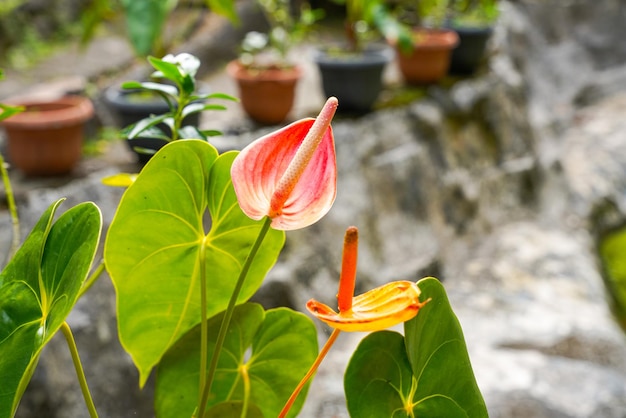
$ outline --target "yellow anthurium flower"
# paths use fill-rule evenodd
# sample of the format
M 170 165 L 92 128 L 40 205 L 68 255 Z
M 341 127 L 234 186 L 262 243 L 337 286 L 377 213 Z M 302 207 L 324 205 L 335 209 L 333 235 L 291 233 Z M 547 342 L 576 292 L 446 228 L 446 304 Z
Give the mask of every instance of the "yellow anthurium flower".
M 330 326 L 343 331 L 367 332 L 386 329 L 395 325 L 412 319 L 427 302 L 419 302 L 420 291 L 416 283 L 408 281 L 395 281 L 381 286 L 353 298 L 351 310 L 336 312 L 324 304 L 311 299 L 307 304 L 307 309 L 316 317 Z
M 419 301 L 420 291 L 416 283 L 408 281 L 397 281 L 391 282 L 355 297 L 353 295 L 355 286 L 358 254 L 358 229 L 353 226 L 346 229 L 342 258 L 342 266 L 337 297 L 338 301 L 338 312 L 324 304 L 312 299 L 307 302 L 307 308 L 313 315 L 333 328 L 333 332 L 329 337 L 314 363 L 295 389 L 277 418 L 285 418 L 298 395 L 308 381 L 312 377 L 339 335 L 341 331 L 364 332 L 383 330 L 413 318 L 425 304 L 429 302 L 430 298 L 423 302 Z
M 338 296 L 338 313 L 326 305 L 315 300 L 310 300 L 307 304 L 307 309 L 316 317 L 330 326 L 343 331 L 364 332 L 382 330 L 412 319 L 428 301 L 419 302 L 420 291 L 416 283 L 408 281 L 397 281 L 391 282 L 355 297 L 353 295 L 356 277 L 356 270 L 358 246 L 358 231 L 356 227 L 351 227 L 346 230 L 342 261 L 342 268 Z

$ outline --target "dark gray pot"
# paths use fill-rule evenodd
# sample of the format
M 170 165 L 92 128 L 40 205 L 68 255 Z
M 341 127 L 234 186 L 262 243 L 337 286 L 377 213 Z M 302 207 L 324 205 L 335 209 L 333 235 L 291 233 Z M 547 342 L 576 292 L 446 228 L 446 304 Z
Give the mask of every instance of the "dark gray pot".
M 320 49 L 315 53 L 313 58 L 319 69 L 324 93 L 326 97 L 336 96 L 339 102 L 338 112 L 366 113 L 371 110 L 383 87 L 382 75 L 385 67 L 393 57 L 393 52 L 387 45 L 370 45 L 363 53 L 353 54 L 334 52 L 329 49 Z
M 131 90 L 126 90 L 115 87 L 111 87 L 105 91 L 105 102 L 115 115 L 119 129 L 124 128 L 141 120 L 152 115 L 159 115 L 168 112 L 169 108 L 165 100 L 161 96 L 156 96 L 147 100 L 141 100 L 133 99 L 132 95 L 138 92 Z M 145 164 L 150 158 L 152 154 L 136 152 L 137 148 L 157 151 L 169 142 L 159 138 L 141 137 L 126 141 L 131 150 L 135 152 L 140 163 Z M 199 113 L 195 113 L 190 115 L 183 121 L 183 125 L 199 126 Z M 159 124 L 158 127 L 162 129 L 167 136 L 172 132 L 166 124 Z
M 449 73 L 455 75 L 470 75 L 474 73 L 481 63 L 485 55 L 487 43 L 493 31 L 492 27 L 469 27 L 451 26 L 459 34 L 459 42 L 457 47 L 453 50 L 450 64 Z

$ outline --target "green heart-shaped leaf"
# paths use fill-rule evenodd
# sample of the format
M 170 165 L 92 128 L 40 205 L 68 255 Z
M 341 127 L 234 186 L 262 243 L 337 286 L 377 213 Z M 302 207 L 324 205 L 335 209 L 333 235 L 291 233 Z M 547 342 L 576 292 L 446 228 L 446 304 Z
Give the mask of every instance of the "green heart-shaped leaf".
M 243 264 L 261 229 L 262 222 L 250 220 L 240 209 L 230 180 L 230 167 L 237 153 L 231 152 L 218 156 L 214 147 L 201 140 L 183 140 L 170 143 L 155 154 L 123 196 L 108 233 L 104 253 L 107 268 L 116 287 L 119 336 L 122 344 L 132 357 L 140 373 L 140 385 L 145 384 L 151 370 L 174 343 L 201 320 L 200 303 L 200 260 L 204 258 L 208 293 L 207 315 L 212 316 L 225 309 Z M 271 229 L 262 244 L 252 265 L 238 300 L 243 303 L 258 289 L 269 269 L 273 266 L 284 243 L 284 232 Z M 211 230 L 206 234 L 203 224 L 207 207 L 211 217 Z
M 355 418 L 388 416 L 393 417 L 488 417 L 487 409 L 474 377 L 460 325 L 450 306 L 445 290 L 439 281 L 432 277 L 418 281 L 422 301 L 431 299 L 419 312 L 416 317 L 405 323 L 405 337 L 395 332 L 382 331 L 371 334 L 361 342 L 349 363 L 344 382 L 347 402 L 350 415 Z
M 98 243 L 102 224 L 100 210 L 92 203 L 83 203 L 68 210 L 53 223 L 54 214 L 63 200 L 61 199 L 53 204 L 46 210 L 21 247 L 0 275 L 0 374 L 2 382 L 0 393 L 0 416 L 12 416 L 35 368 L 41 350 L 61 326 L 74 305 L 89 271 Z
M 485 404 L 474 377 L 461 326 L 451 307 L 444 288 L 436 278 L 426 278 L 417 282 L 421 292 L 420 300 L 432 299 L 420 311 L 416 317 L 405 323 L 405 332 L 407 351 L 414 374 L 418 379 L 415 399 L 428 399 L 430 403 L 446 407 L 434 410 L 451 411 L 451 404 L 457 405 L 468 417 L 488 417 Z M 419 407 L 416 411 L 422 411 Z M 451 414 L 446 416 L 457 416 Z
M 206 412 L 206 416 L 209 417 L 221 418 L 234 417 L 238 418 L 242 416 L 243 402 L 223 402 L 216 405 Z M 254 405 L 248 405 L 245 417 L 248 418 L 264 418 L 262 412 Z
M 265 417 L 277 416 L 297 385 L 317 356 L 317 337 L 314 324 L 306 315 L 284 308 L 273 309 L 265 312 L 260 305 L 249 303 L 236 307 L 220 358 L 208 405 L 213 407 L 223 402 L 242 402 L 247 392 L 250 406 L 259 409 Z M 200 356 L 200 331 L 199 325 L 178 341 L 163 358 L 158 368 L 155 397 L 157 416 L 161 418 L 174 418 L 191 415 L 197 405 L 198 399 Z M 223 313 L 210 319 L 208 325 L 208 360 L 212 356 Z M 300 395 L 288 415 L 294 417 L 302 406 L 306 393 L 306 388 Z M 239 417 L 241 406 L 236 414 L 208 414 L 212 417 Z M 243 377 L 246 373 L 248 377 L 248 384 Z
M 414 381 L 405 348 L 404 339 L 399 333 L 390 331 L 381 331 L 370 334 L 362 340 L 351 358 L 344 377 L 344 383 L 347 405 L 351 417 L 406 417 L 410 415 L 403 413 L 405 403 L 411 400 L 410 392 Z

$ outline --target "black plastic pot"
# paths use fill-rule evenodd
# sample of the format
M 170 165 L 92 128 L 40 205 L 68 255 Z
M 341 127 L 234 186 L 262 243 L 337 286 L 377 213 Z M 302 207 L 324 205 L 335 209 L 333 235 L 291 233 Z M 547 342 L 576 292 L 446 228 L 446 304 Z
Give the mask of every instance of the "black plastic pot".
M 169 108 L 165 100 L 158 95 L 148 96 L 144 92 L 140 92 L 133 90 L 125 90 L 114 87 L 106 89 L 104 96 L 107 105 L 114 113 L 119 128 L 122 129 L 152 115 L 159 115 L 168 112 Z M 131 150 L 135 152 L 140 163 L 145 164 L 150 158 L 152 154 L 143 152 L 137 152 L 137 148 L 157 151 L 169 142 L 159 138 L 141 137 L 126 141 Z M 183 121 L 183 125 L 199 126 L 199 113 L 195 113 L 190 115 Z M 171 134 L 169 127 L 164 124 L 157 125 L 167 135 Z
M 339 102 L 338 112 L 366 113 L 371 110 L 383 87 L 382 75 L 386 65 L 393 59 L 393 52 L 387 45 L 371 45 L 361 53 L 352 53 L 340 52 L 330 49 L 320 49 L 315 53 L 313 58 L 319 69 L 324 93 L 326 97 L 334 96 L 338 98 Z
M 459 43 L 452 53 L 449 71 L 450 74 L 459 75 L 470 75 L 474 73 L 481 63 L 484 57 L 487 44 L 493 31 L 492 27 L 467 27 L 453 26 L 452 28 L 459 34 Z

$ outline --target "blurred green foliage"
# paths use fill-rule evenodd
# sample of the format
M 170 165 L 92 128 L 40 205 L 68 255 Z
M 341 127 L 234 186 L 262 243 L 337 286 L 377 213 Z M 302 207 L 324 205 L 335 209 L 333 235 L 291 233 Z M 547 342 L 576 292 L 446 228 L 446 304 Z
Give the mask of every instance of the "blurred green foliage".
M 46 56 L 59 45 L 79 41 L 84 45 L 92 39 L 103 24 L 122 22 L 125 26 L 125 34 L 138 56 L 143 57 L 150 55 L 165 55 L 167 48 L 163 40 L 167 22 L 175 8 L 193 8 L 199 10 L 206 8 L 229 19 L 234 25 L 239 22 L 234 0 L 82 0 L 74 1 L 58 0 L 47 2 L 37 2 L 29 0 L 0 0 L 0 65 L 17 69 L 24 68 Z
M 608 291 L 609 303 L 612 310 L 618 322 L 624 331 L 626 331 L 626 227 L 622 227 L 611 232 L 600 239 L 599 250 L 605 282 Z

